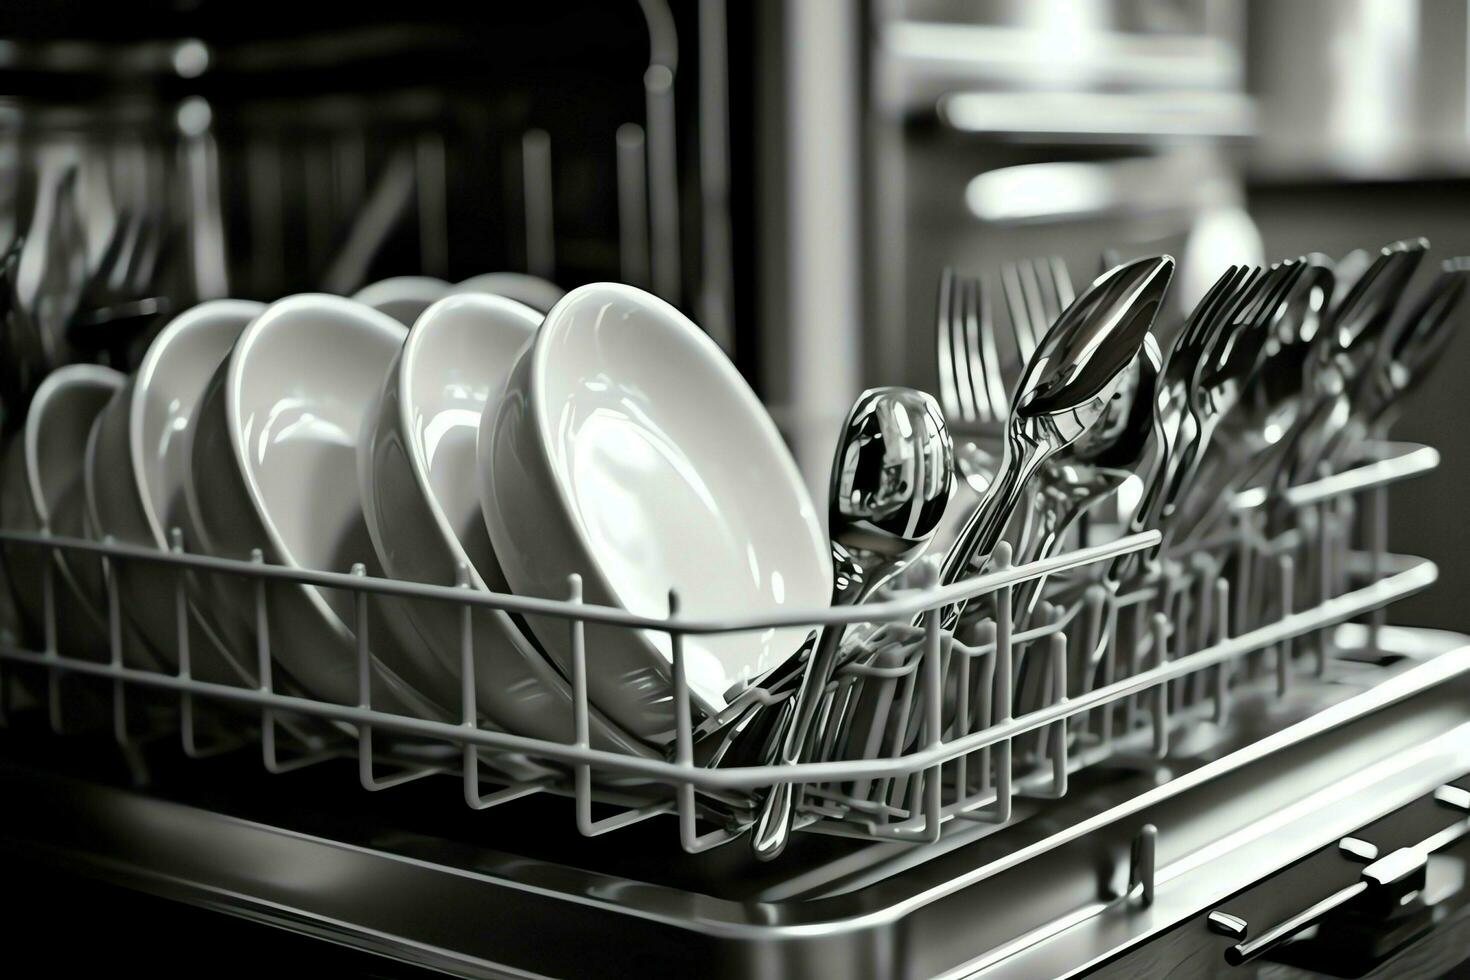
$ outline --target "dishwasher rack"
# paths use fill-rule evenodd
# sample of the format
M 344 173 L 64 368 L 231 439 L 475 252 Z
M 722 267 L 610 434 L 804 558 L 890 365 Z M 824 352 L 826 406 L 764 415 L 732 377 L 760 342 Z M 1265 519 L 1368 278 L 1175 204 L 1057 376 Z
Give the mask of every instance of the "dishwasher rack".
M 128 700 L 138 688 L 177 693 L 177 710 L 163 724 L 177 727 L 187 755 L 202 756 L 200 700 L 258 709 L 262 763 L 273 773 L 355 753 L 362 789 L 377 792 L 439 772 L 459 776 L 466 805 L 481 810 L 543 792 L 572 796 L 578 832 L 592 837 L 672 812 L 682 848 L 692 854 L 736 839 L 747 829 L 754 793 L 781 780 L 807 788 L 798 827 L 883 840 L 937 842 L 950 824 L 1007 823 L 1015 798 L 1065 796 L 1070 774 L 1124 752 L 1167 757 L 1172 739 L 1205 719 L 1223 721 L 1243 686 L 1287 692 L 1304 658 L 1318 677 L 1332 669 L 1331 627 L 1367 614 L 1371 650 L 1386 604 L 1429 586 L 1438 574 L 1432 562 L 1387 552 L 1387 486 L 1435 468 L 1438 452 L 1416 444 L 1374 442 L 1357 467 L 1288 490 L 1282 503 L 1295 517 L 1284 534 L 1265 536 L 1267 499 L 1249 493 L 1236 497 L 1228 530 L 1208 541 L 1150 559 L 1141 585 L 1121 594 L 1102 574 L 1115 558 L 1157 547 L 1159 532 L 1136 533 L 1012 568 L 1003 545 L 988 572 L 950 586 L 912 589 L 859 608 L 811 610 L 717 620 L 685 618 L 672 591 L 668 618 L 653 618 L 580 602 L 580 581 L 573 575 L 564 600 L 500 594 L 335 572 L 303 570 L 196 555 L 39 534 L 0 531 L 3 546 L 100 557 L 106 570 L 110 648 L 104 661 L 74 659 L 58 652 L 55 594 L 59 560 L 44 563 L 44 647 L 26 650 L 10 639 L 0 647 L 0 711 L 8 707 L 15 668 L 41 669 L 51 726 L 62 729 L 67 674 L 110 681 L 113 738 L 123 744 L 157 735 L 129 729 Z M 282 692 L 273 685 L 269 629 L 256 630 L 257 688 L 205 682 L 191 676 L 187 626 L 191 571 L 236 576 L 254 583 L 256 623 L 269 623 L 271 585 L 290 582 L 355 593 L 356 635 L 363 638 L 372 596 L 458 604 L 467 623 L 475 606 L 564 620 L 573 641 L 574 738 L 562 743 L 517 736 L 477 725 L 472 630 L 464 629 L 460 724 L 391 714 L 372 706 L 368 643 L 357 642 L 358 704 L 338 704 Z M 867 758 L 846 758 L 834 748 L 809 764 L 709 767 L 696 763 L 696 739 L 734 731 L 733 718 L 708 719 L 696 728 L 684 667 L 683 640 L 689 635 L 837 624 L 878 624 L 866 639 L 884 663 L 859 656 L 842 669 L 827 690 L 828 705 L 878 684 L 892 706 L 872 722 L 887 744 Z M 663 632 L 669 637 L 676 730 L 666 759 L 637 757 L 590 746 L 587 623 Z M 124 664 L 121 602 L 110 566 L 136 560 L 175 568 L 180 627 L 177 672 L 158 672 Z M 1047 703 L 1019 712 L 1013 675 L 1023 656 L 1047 657 Z M 1010 601 L 1017 587 L 1044 576 L 1056 580 L 1035 626 L 1015 630 Z M 985 596 L 994 612 L 962 641 L 941 627 L 941 609 L 962 598 L 977 606 Z M 351 727 L 355 736 L 311 734 L 289 754 L 283 716 L 313 718 Z M 1069 680 L 1069 649 L 1088 654 L 1089 674 Z M 483 763 L 497 766 L 497 787 L 483 792 Z M 373 741 L 378 732 L 408 740 L 386 749 Z M 437 758 L 423 750 L 424 741 L 446 748 Z

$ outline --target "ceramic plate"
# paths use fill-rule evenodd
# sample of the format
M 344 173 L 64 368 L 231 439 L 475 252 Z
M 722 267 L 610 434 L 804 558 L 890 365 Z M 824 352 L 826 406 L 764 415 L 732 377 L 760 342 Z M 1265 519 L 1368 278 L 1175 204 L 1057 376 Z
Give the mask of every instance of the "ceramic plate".
M 676 309 L 640 289 L 614 284 L 595 284 L 575 289 L 553 308 L 532 345 L 521 354 L 493 420 L 482 421 L 479 439 L 481 500 L 494 548 L 511 587 L 519 594 L 564 597 L 569 573 L 582 574 L 588 600 L 659 618 L 668 613 L 669 589 L 678 589 L 686 616 L 754 616 L 788 607 L 820 608 L 830 601 L 830 559 L 814 505 L 772 421 L 744 380 L 715 344 Z M 591 698 L 617 723 L 646 740 L 668 739 L 672 724 L 668 638 L 662 633 L 588 627 Z M 697 712 L 713 713 L 725 705 L 727 691 L 783 662 L 801 646 L 806 628 L 685 638 L 687 673 Z M 539 618 L 529 620 L 544 648 L 568 671 L 570 652 L 565 624 Z
M 87 453 L 85 482 L 89 515 L 94 532 L 127 544 L 168 550 L 171 530 L 180 529 L 185 547 L 194 548 L 199 534 L 185 507 L 184 482 L 188 467 L 187 436 L 204 389 L 246 326 L 266 308 L 264 304 L 238 300 L 214 300 L 199 305 L 174 318 L 153 340 L 136 374 L 113 396 L 94 427 Z M 176 664 L 179 641 L 175 599 L 178 573 L 165 566 L 144 562 L 123 562 L 115 565 L 122 607 L 153 651 L 172 666 Z M 204 681 L 255 684 L 253 654 L 243 637 L 230 643 L 221 637 L 196 598 L 189 603 L 190 672 Z M 202 583 L 191 580 L 191 594 L 205 591 Z
M 543 318 L 534 310 L 501 296 L 466 294 L 439 300 L 418 319 L 387 377 L 370 433 L 364 440 L 359 475 L 368 526 L 385 571 L 395 578 L 454 586 L 460 566 L 467 566 L 473 588 L 508 591 L 481 517 L 476 478 L 476 436 L 486 404 L 499 398 L 516 356 L 533 335 Z M 480 609 L 473 617 L 477 706 L 510 732 L 562 742 L 574 738 L 571 695 L 566 682 L 505 613 Z M 460 670 L 461 610 L 435 601 L 401 604 L 444 668 L 456 676 Z M 595 747 L 627 751 L 647 751 L 594 711 L 591 735 Z
M 363 515 L 357 477 L 357 442 L 387 373 L 406 336 L 405 328 L 388 316 L 362 304 L 329 295 L 299 295 L 272 304 L 247 327 L 206 388 L 191 440 L 191 466 L 186 491 L 200 519 L 203 544 L 213 554 L 248 560 L 257 547 L 268 562 L 295 567 L 346 572 L 355 563 L 364 563 L 369 574 L 380 574 Z M 270 640 L 272 655 L 309 693 L 323 699 L 354 704 L 358 699 L 353 596 L 345 592 L 292 583 L 273 583 L 269 590 Z M 405 632 L 372 602 L 369 626 L 374 665 L 373 704 L 380 709 L 422 716 L 454 716 L 459 692 L 441 673 L 421 674 L 429 658 Z M 212 575 L 232 593 L 226 610 L 248 625 L 254 620 L 253 588 L 238 579 Z

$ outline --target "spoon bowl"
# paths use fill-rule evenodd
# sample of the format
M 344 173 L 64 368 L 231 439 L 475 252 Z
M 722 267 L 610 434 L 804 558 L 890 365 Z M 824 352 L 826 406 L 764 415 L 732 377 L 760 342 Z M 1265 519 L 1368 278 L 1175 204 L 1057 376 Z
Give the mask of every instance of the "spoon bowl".
M 851 409 L 838 442 L 829 495 L 829 524 L 834 572 L 833 606 L 848 606 L 864 602 L 882 584 L 924 550 L 942 518 L 953 487 L 953 446 L 938 404 L 928 394 L 905 388 L 879 388 L 863 393 Z M 783 732 L 778 762 L 792 766 L 806 759 L 817 713 L 836 664 L 844 627 L 824 626 L 809 657 Z M 802 790 L 798 783 L 777 783 L 761 803 L 752 833 L 752 847 L 757 859 L 772 860 L 784 850 Z

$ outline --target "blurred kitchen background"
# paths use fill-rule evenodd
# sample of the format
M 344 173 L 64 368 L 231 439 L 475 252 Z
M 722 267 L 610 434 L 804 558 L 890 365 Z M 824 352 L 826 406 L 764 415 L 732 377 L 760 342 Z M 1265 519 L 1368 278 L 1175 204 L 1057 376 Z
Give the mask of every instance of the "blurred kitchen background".
M 29 236 L 19 272 L 22 299 L 45 293 L 48 254 L 68 218 L 79 226 L 76 247 L 95 257 L 140 213 L 168 218 L 150 286 L 183 302 L 220 295 L 267 299 L 304 289 L 348 292 L 379 277 L 420 273 L 454 280 L 497 269 L 535 272 L 566 286 L 607 278 L 643 285 L 682 307 L 730 352 L 780 421 L 815 485 L 824 482 L 832 434 L 853 395 L 870 383 L 934 385 L 932 335 L 936 282 L 946 263 L 993 277 L 1004 259 L 1060 255 L 1079 284 L 1095 275 L 1105 249 L 1123 258 L 1165 250 L 1181 260 L 1175 298 L 1187 304 L 1227 264 L 1322 251 L 1335 255 L 1409 236 L 1429 236 L 1437 259 L 1470 252 L 1470 3 L 1459 0 L 548 0 L 535 4 L 321 4 L 179 0 L 106 5 L 58 0 L 0 3 L 0 237 Z M 1395 496 L 1394 546 L 1441 562 L 1442 585 L 1394 608 L 1404 621 L 1469 629 L 1470 545 L 1460 492 L 1470 481 L 1470 432 L 1459 397 L 1470 356 L 1467 334 L 1401 423 L 1399 435 L 1441 447 L 1442 469 Z M 76 215 L 61 190 L 73 172 Z

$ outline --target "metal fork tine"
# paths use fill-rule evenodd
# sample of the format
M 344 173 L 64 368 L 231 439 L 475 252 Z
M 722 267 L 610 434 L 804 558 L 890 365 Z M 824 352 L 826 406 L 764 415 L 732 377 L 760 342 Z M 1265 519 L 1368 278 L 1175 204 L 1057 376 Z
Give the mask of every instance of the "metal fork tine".
M 990 370 L 994 352 L 993 347 L 994 338 L 987 335 L 982 326 L 980 311 L 982 296 L 979 279 L 967 276 L 962 282 L 962 294 L 964 302 L 964 326 L 965 348 L 970 373 L 975 385 L 974 395 L 978 421 L 988 424 L 997 420 L 992 376 Z
M 1075 298 L 1075 294 L 1068 270 L 1061 257 L 1053 255 L 1048 261 L 1050 266 L 1053 288 L 1056 294 L 1059 307 L 1058 315 L 1071 305 Z
M 951 357 L 954 364 L 961 420 L 972 423 L 979 419 L 976 390 L 977 379 L 969 355 L 965 335 L 965 277 L 956 276 L 951 289 L 948 313 Z
M 956 313 L 958 321 L 956 325 L 963 340 L 963 347 L 956 350 L 957 356 L 962 349 L 972 386 L 971 393 L 975 408 L 976 420 L 980 422 L 991 422 L 988 379 L 984 371 L 983 356 L 980 349 L 978 314 L 976 307 L 975 282 L 973 277 L 965 276 L 958 281 Z
M 955 275 L 952 267 L 945 267 L 940 279 L 936 311 L 936 331 L 935 338 L 939 393 L 942 409 L 946 417 L 952 421 L 960 419 L 961 411 L 956 383 L 955 367 L 949 332 L 949 314 L 950 296 L 953 290 Z
M 1028 329 L 1027 348 L 1023 358 L 1028 362 L 1039 345 L 1040 340 L 1052 323 L 1047 317 L 1042 301 L 1040 285 L 1034 265 L 1028 261 L 1019 262 L 1020 279 L 1028 313 L 1027 324 Z
M 1019 358 L 1024 365 L 1035 345 L 1027 346 L 1031 334 L 1029 316 L 1023 294 L 1017 265 L 1013 263 L 1004 263 L 1001 268 L 1001 278 L 1002 290 Z
M 972 283 L 978 319 L 977 327 L 980 340 L 981 366 L 990 403 L 991 421 L 1003 422 L 1009 414 L 1009 396 L 1001 369 L 989 299 L 981 281 L 977 277 Z
M 1060 299 L 1054 269 L 1049 258 L 1038 258 L 1031 261 L 1033 275 L 1038 283 L 1038 292 L 1041 297 L 1045 323 L 1038 338 L 1046 333 L 1059 317 L 1061 312 Z

